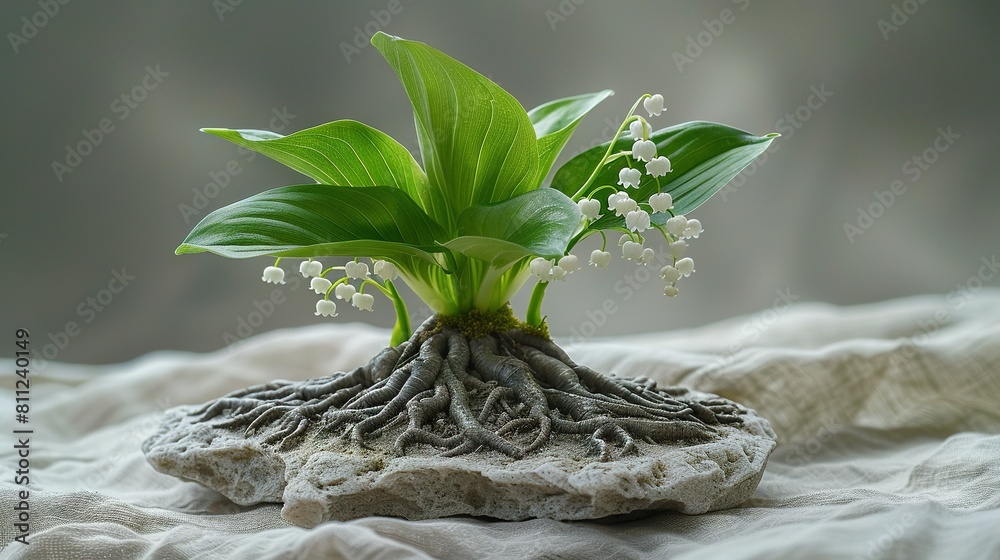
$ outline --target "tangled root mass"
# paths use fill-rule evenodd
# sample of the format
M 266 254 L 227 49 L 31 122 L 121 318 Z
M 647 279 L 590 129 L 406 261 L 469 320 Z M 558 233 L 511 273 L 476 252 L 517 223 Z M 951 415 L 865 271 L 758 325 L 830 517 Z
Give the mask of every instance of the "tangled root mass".
M 361 445 L 391 430 L 396 435 L 394 451 L 402 456 L 410 446 L 427 445 L 442 450 L 442 456 L 456 456 L 485 448 L 519 459 L 545 445 L 553 433 L 578 434 L 586 440 L 589 451 L 605 461 L 637 451 L 636 439 L 652 443 L 713 438 L 720 424 L 740 422 L 741 408 L 724 399 L 696 400 L 683 388 L 658 389 L 653 381 L 643 378 L 629 379 L 607 376 L 575 363 L 561 348 L 545 338 L 517 329 L 471 338 L 431 317 L 406 343 L 383 350 L 367 364 L 351 371 L 301 382 L 279 381 L 242 389 L 205 405 L 195 413 L 201 422 L 212 422 L 219 428 L 241 428 L 261 436 L 266 445 L 291 446 L 311 429 L 335 434 Z

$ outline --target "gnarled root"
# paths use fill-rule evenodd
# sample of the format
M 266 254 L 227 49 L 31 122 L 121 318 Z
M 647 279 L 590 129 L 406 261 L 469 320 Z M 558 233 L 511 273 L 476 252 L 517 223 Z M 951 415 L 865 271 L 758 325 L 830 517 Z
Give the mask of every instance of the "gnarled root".
M 549 340 L 518 330 L 471 339 L 431 317 L 406 343 L 383 350 L 369 363 L 350 372 L 301 382 L 279 381 L 242 389 L 195 410 L 201 422 L 213 421 L 217 428 L 244 428 L 247 434 L 260 433 L 265 444 L 283 446 L 294 444 L 311 429 L 331 432 L 359 445 L 392 431 L 396 436 L 393 448 L 401 456 L 413 445 L 427 445 L 442 450 L 442 456 L 456 456 L 482 449 L 520 458 L 545 446 L 554 432 L 584 436 L 588 450 L 604 462 L 637 451 L 636 440 L 650 443 L 713 438 L 720 424 L 741 422 L 742 408 L 721 399 L 698 401 L 681 388 L 658 389 L 653 381 L 644 378 L 630 379 L 606 376 L 575 363 L 563 350 Z

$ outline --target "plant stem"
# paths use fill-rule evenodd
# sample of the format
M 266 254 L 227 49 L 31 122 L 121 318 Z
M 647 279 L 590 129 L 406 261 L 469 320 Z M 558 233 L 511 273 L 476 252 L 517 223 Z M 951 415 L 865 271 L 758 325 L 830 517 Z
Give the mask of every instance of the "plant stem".
M 545 319 L 541 316 L 541 307 L 545 292 L 549 282 L 538 282 L 533 289 L 526 313 L 526 323 L 531 326 L 536 327 L 541 327 Z
M 401 344 L 410 338 L 411 334 L 410 318 L 404 301 L 395 288 L 391 280 L 386 280 L 385 285 L 390 293 L 390 297 L 393 302 L 396 314 L 396 322 L 393 329 L 391 337 L 390 346 L 396 346 Z
M 617 144 L 624 129 L 631 121 L 635 119 L 633 114 L 641 101 L 645 98 L 651 96 L 648 94 L 643 94 L 635 103 L 613 137 L 604 156 L 581 188 L 571 197 L 573 201 L 578 201 L 585 191 L 594 181 L 603 167 L 607 162 L 608 158 Z

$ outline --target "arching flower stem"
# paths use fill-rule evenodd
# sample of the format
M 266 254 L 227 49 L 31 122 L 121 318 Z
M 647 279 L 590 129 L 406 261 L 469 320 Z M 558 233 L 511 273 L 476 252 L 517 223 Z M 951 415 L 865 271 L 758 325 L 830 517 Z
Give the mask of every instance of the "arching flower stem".
M 527 324 L 534 327 L 541 327 L 544 322 L 544 318 L 541 314 L 541 307 L 544 297 L 546 289 L 549 283 L 540 281 L 535 286 L 532 291 L 528 306 L 525 315 Z
M 393 303 L 396 316 L 396 321 L 392 331 L 390 345 L 395 346 L 400 345 L 411 337 L 412 333 L 409 314 L 404 300 L 399 294 L 391 280 L 385 280 L 385 286 Z
M 613 185 L 602 185 L 593 191 L 589 194 L 589 198 L 595 198 L 597 194 L 603 190 L 608 189 L 612 190 L 612 192 L 618 192 L 618 188 Z
M 624 130 L 628 127 L 631 122 L 640 118 L 634 114 L 640 103 L 645 99 L 652 96 L 649 94 L 643 94 L 634 104 L 613 137 L 604 156 L 592 172 L 587 180 L 571 198 L 577 202 L 594 181 L 603 167 L 609 160 L 616 145 Z

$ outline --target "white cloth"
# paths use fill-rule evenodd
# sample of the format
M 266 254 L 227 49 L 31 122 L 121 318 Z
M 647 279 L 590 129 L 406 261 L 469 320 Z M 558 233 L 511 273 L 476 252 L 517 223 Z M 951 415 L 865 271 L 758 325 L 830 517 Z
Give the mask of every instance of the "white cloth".
M 1000 291 L 984 291 L 972 300 L 931 296 L 846 308 L 802 303 L 697 329 L 589 342 L 566 348 L 577 360 L 605 372 L 648 376 L 667 384 L 683 384 L 742 402 L 769 419 L 781 439 L 756 492 L 743 507 L 696 516 L 666 512 L 620 524 L 539 520 L 509 522 L 459 517 L 417 522 L 391 518 L 366 518 L 344 523 L 330 522 L 309 530 L 287 524 L 279 517 L 279 504 L 240 508 L 209 489 L 155 472 L 143 459 L 139 443 L 155 429 L 162 409 L 184 403 L 201 403 L 231 390 L 277 378 L 303 379 L 362 364 L 387 342 L 387 332 L 368 327 L 342 324 L 280 331 L 257 337 L 237 348 L 204 355 L 161 352 L 115 366 L 52 365 L 31 377 L 31 545 L 12 542 L 11 507 L 15 497 L 13 443 L 2 445 L 2 558 L 601 558 L 979 558 L 1000 557 Z M 1 402 L 12 407 L 14 381 L 12 360 L 3 360 Z

